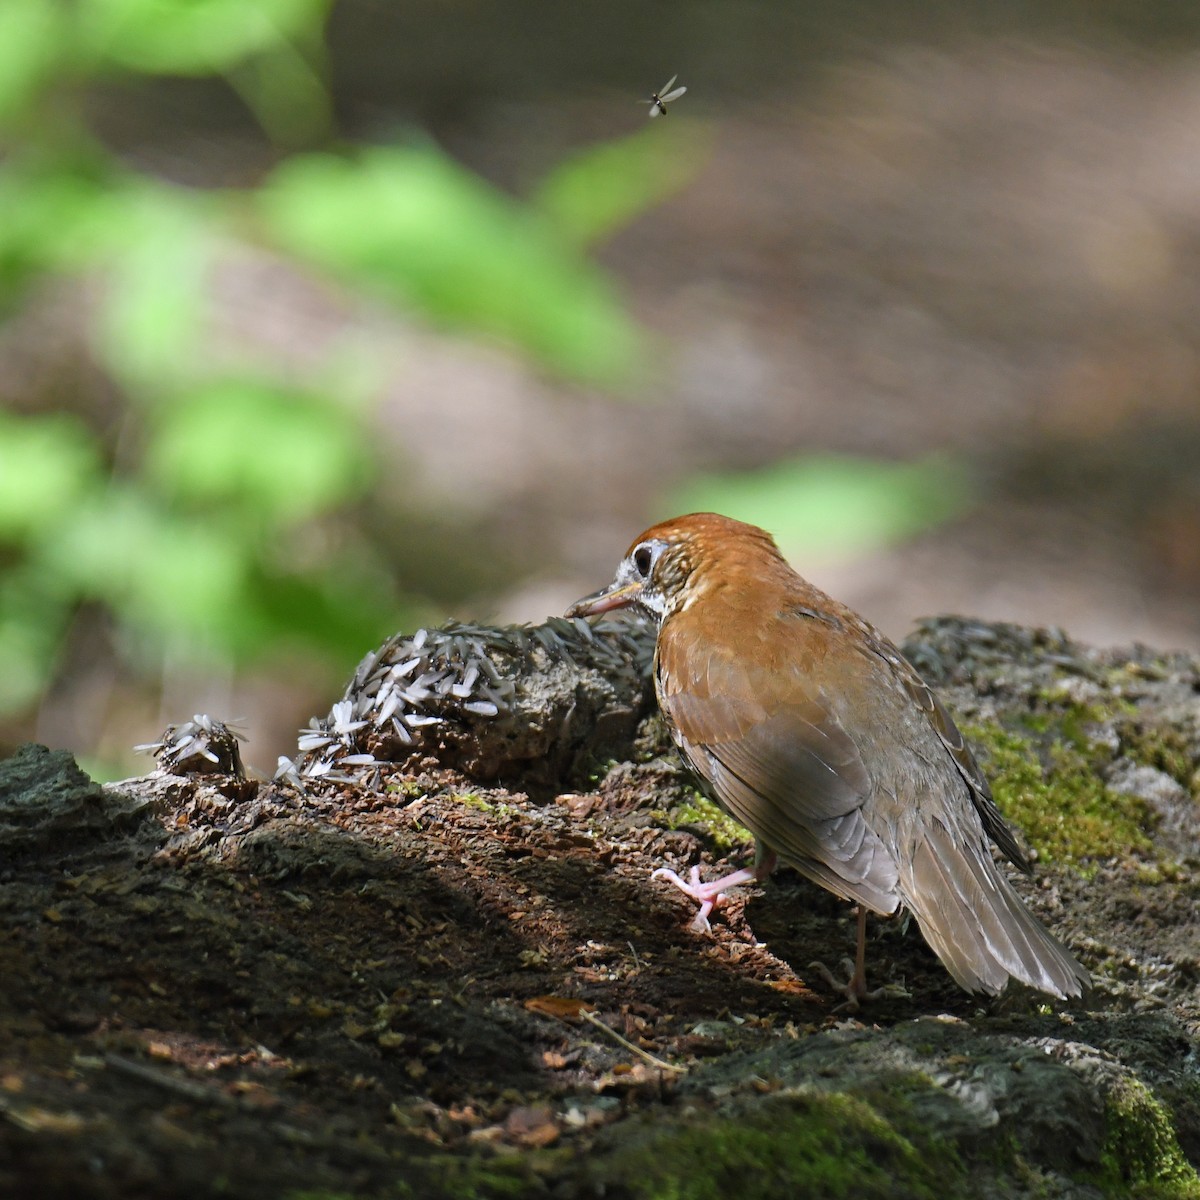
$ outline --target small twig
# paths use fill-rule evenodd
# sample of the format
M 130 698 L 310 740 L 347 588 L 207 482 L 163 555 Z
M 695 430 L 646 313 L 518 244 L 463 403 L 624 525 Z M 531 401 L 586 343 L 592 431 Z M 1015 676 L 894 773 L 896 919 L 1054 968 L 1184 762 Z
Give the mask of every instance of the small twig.
M 640 970 L 641 966 L 636 949 L 631 941 L 627 941 L 630 950 L 635 964 L 635 969 Z
M 173 1075 L 167 1072 L 113 1053 L 108 1053 L 103 1056 L 106 1065 L 132 1077 L 176 1093 L 198 1102 L 215 1104 L 229 1107 L 238 1103 L 232 1097 L 207 1085 Z
M 631 1052 L 650 1064 L 660 1069 L 677 1073 L 687 1073 L 688 1067 L 667 1063 L 630 1042 L 605 1023 L 591 1012 L 585 1009 L 580 1009 L 580 1015 L 590 1024 L 604 1032 L 624 1048 Z

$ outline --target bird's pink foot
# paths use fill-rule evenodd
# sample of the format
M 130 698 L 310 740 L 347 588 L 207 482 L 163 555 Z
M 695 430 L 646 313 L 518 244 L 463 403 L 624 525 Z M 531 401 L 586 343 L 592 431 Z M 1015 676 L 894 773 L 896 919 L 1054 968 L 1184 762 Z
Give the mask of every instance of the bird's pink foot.
M 725 898 L 725 889 L 742 884 L 756 881 L 758 877 L 754 869 L 746 868 L 734 872 L 718 880 L 706 884 L 701 881 L 699 865 L 692 865 L 689 874 L 689 879 L 685 880 L 675 872 L 667 868 L 659 868 L 652 873 L 651 878 L 665 878 L 701 905 L 689 928 L 696 932 L 712 932 L 708 918 L 711 913 Z

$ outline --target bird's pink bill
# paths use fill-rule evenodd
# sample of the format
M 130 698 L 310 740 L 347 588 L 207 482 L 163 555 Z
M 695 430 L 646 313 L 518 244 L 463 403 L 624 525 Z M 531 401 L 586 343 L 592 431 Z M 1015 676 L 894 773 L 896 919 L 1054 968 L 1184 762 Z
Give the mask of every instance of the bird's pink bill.
M 681 97 L 687 90 L 687 86 L 682 86 L 672 89 L 678 77 L 676 73 L 658 92 L 652 94 L 651 98 L 644 102 L 650 105 L 649 116 L 653 118 L 666 114 L 668 105 Z

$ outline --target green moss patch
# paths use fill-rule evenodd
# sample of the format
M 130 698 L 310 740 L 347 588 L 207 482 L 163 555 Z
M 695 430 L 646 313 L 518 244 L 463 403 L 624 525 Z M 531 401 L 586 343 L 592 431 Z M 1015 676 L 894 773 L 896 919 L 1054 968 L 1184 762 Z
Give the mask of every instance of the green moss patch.
M 466 807 L 483 812 L 494 812 L 497 806 L 485 799 L 477 793 L 471 792 L 455 792 L 450 795 L 451 799 Z
M 1088 862 L 1151 850 L 1149 834 L 1156 817 L 1145 803 L 1137 798 L 1112 792 L 1098 776 L 1086 752 L 1069 740 L 1055 738 L 1040 748 L 1034 740 L 993 724 L 970 726 L 964 732 L 978 750 L 1000 811 L 1022 831 L 1043 860 L 1082 865 Z
M 447 1153 L 405 1160 L 398 1168 L 395 1193 L 387 1192 L 388 1200 L 408 1200 L 419 1196 L 423 1200 L 533 1200 L 550 1195 L 546 1180 L 561 1170 L 567 1159 L 567 1153 L 558 1149 L 521 1152 L 505 1148 L 499 1151 L 462 1154 Z
M 494 801 L 476 792 L 466 791 L 461 792 L 457 791 L 448 794 L 449 799 L 458 803 L 464 807 L 483 813 L 490 814 L 500 817 L 506 817 L 512 814 L 519 814 L 519 810 L 515 809 L 511 805 L 498 801 Z
M 1056 685 L 1035 691 L 1032 698 L 1035 708 L 1021 719 L 1027 728 L 1066 743 L 1087 756 L 1090 762 L 1099 767 L 1114 758 L 1114 749 L 1110 738 L 1097 736 L 1118 722 L 1129 721 L 1137 712 L 1132 702 L 1119 697 L 1108 696 L 1101 700 L 1080 701 L 1072 698 L 1065 680 L 1060 680 Z
M 1135 762 L 1162 771 L 1190 790 L 1194 790 L 1197 764 L 1193 761 L 1191 748 L 1185 735 L 1181 730 L 1168 726 L 1147 726 L 1135 721 L 1126 721 L 1117 728 L 1123 752 Z
M 1200 1177 L 1181 1152 L 1169 1112 L 1144 1085 L 1135 1080 L 1127 1080 L 1108 1095 L 1106 1110 L 1107 1134 L 1103 1150 L 1100 1185 L 1106 1194 L 1136 1197 L 1140 1200 L 1200 1200 Z
M 922 1200 L 964 1194 L 967 1174 L 953 1144 L 925 1139 L 921 1145 L 903 1134 L 877 1107 L 849 1094 L 802 1090 L 740 1117 L 709 1116 L 660 1128 L 636 1144 L 627 1144 L 617 1161 L 610 1161 L 596 1171 L 607 1195 L 650 1200 L 764 1200 L 768 1197 L 808 1197 L 894 1200 L 897 1196 Z
M 656 809 L 652 815 L 666 827 L 672 830 L 686 828 L 700 829 L 706 836 L 715 850 L 723 854 L 744 845 L 752 836 L 743 826 L 725 813 L 721 808 L 698 791 L 688 789 L 683 800 L 668 809 Z

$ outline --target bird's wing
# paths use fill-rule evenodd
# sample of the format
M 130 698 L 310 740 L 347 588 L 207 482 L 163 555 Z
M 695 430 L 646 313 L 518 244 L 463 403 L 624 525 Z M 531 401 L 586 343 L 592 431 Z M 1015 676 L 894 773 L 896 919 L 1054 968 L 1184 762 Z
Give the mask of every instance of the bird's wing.
M 1031 873 L 1031 865 L 996 805 L 989 785 L 963 736 L 936 696 L 911 665 L 887 639 L 875 629 L 864 622 L 863 629 L 868 647 L 888 664 L 908 695 L 924 713 L 965 783 L 987 834 L 1009 861 L 1026 873 Z
M 660 703 L 690 764 L 711 786 L 718 800 L 731 814 L 784 859 L 835 892 L 883 912 L 895 910 L 896 864 L 861 815 L 873 787 L 857 746 L 837 720 L 820 691 L 811 684 L 802 653 L 758 670 L 743 665 L 746 657 L 694 647 L 686 635 L 660 639 L 657 679 Z

